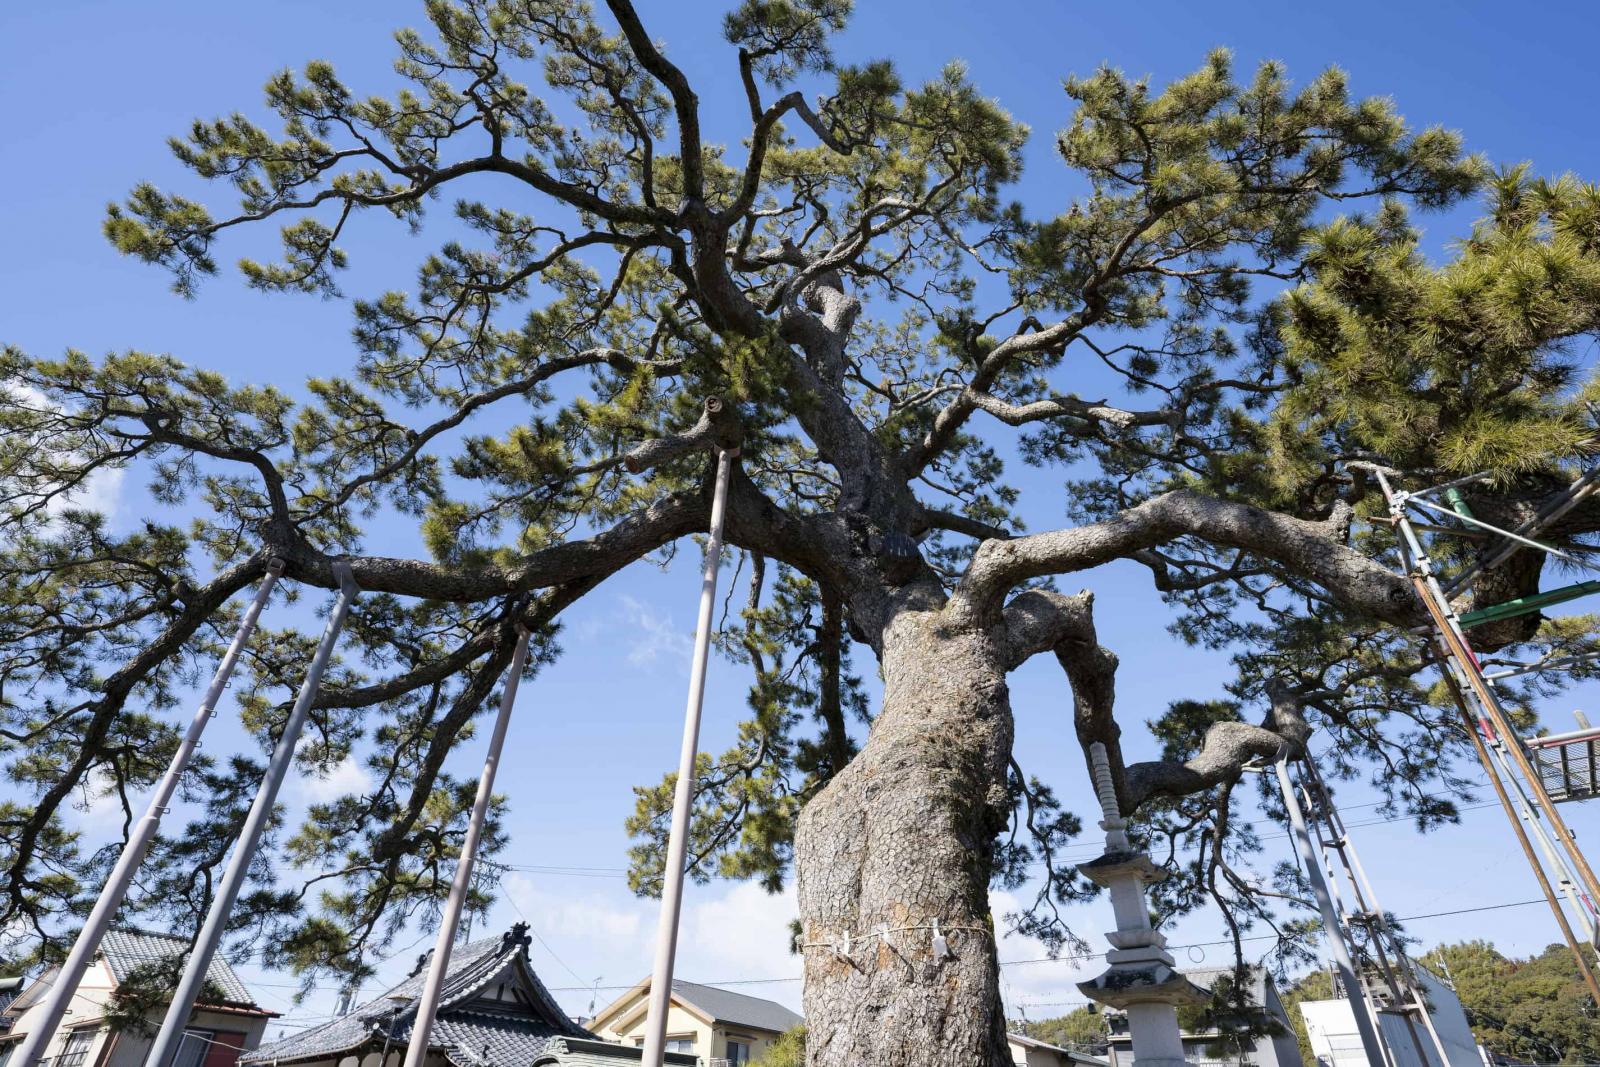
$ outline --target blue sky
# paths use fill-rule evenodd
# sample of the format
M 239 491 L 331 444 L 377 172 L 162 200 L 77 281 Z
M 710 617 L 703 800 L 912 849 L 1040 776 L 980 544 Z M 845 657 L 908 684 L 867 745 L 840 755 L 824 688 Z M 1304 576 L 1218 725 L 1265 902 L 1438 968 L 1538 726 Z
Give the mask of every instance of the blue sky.
M 117 256 L 98 233 L 104 205 L 143 178 L 186 188 L 163 143 L 197 115 L 261 112 L 259 87 L 273 70 L 326 58 L 358 92 L 390 85 L 391 29 L 421 22 L 420 6 L 359 0 L 336 4 L 284 0 L 268 5 L 183 2 L 131 5 L 61 0 L 0 10 L 0 114 L 7 116 L 0 168 L 0 339 L 46 355 L 72 345 L 94 353 L 130 347 L 166 352 L 241 379 L 293 389 L 306 377 L 351 365 L 348 304 L 251 292 L 225 274 L 188 303 L 169 293 L 164 275 Z M 1162 82 L 1195 68 L 1213 45 L 1233 47 L 1242 71 L 1263 58 L 1281 58 L 1299 80 L 1334 62 L 1349 71 L 1355 92 L 1392 95 L 1414 125 L 1441 123 L 1464 131 L 1469 148 L 1504 163 L 1531 158 L 1540 172 L 1600 177 L 1600 86 L 1592 76 L 1592 46 L 1600 20 L 1591 4 L 1415 4 L 892 2 L 868 0 L 837 47 L 846 62 L 890 55 L 909 83 L 929 77 L 951 58 L 965 59 L 978 83 L 1035 131 L 1018 195 L 1037 213 L 1062 209 L 1079 184 L 1054 162 L 1050 136 L 1069 116 L 1059 79 L 1108 62 Z M 692 550 L 667 571 L 636 565 L 567 614 L 566 656 L 522 691 L 498 789 L 511 800 L 509 862 L 519 866 L 489 924 L 498 929 L 524 915 L 536 926 L 535 961 L 550 986 L 630 985 L 647 971 L 654 905 L 631 899 L 621 879 L 632 785 L 655 780 L 675 758 L 698 573 Z M 1405 823 L 1359 826 L 1357 839 L 1384 904 L 1402 917 L 1534 899 L 1538 893 L 1497 810 L 1467 811 L 1461 825 L 1419 840 Z M 1118 704 L 1131 727 L 1177 698 L 1214 696 L 1230 672 L 1224 658 L 1179 644 L 1164 631 L 1165 611 L 1141 568 L 1112 566 L 1074 580 L 1097 591 L 1101 639 L 1122 657 Z M 792 903 L 745 884 L 691 888 L 679 975 L 701 981 L 779 979 L 745 989 L 798 1004 L 797 963 L 782 950 Z M 1013 677 L 1019 758 L 1085 816 L 1093 803 L 1070 732 L 1069 694 L 1055 665 L 1036 662 Z M 646 22 L 698 85 L 711 136 L 737 142 L 741 109 L 734 58 L 716 33 L 720 4 L 641 3 Z M 355 262 L 345 290 L 357 296 L 411 283 L 411 266 L 438 242 L 369 223 L 348 241 Z M 1487 937 L 1508 952 L 1534 952 L 1555 939 L 1550 917 L 1537 906 L 1413 922 L 1423 941 Z M 1079 998 L 1070 980 L 1095 966 L 1049 963 L 1006 967 L 1007 1000 L 1036 1018 Z M 719 752 L 743 710 L 745 679 L 724 664 L 712 670 L 704 747 Z M 296 1026 L 322 1018 L 333 1000 L 326 989 L 291 1008 L 292 977 L 253 973 L 264 999 Z M 1057 476 L 1016 470 L 1032 529 L 1060 523 L 1065 504 Z M 96 490 L 123 524 L 153 512 L 138 472 Z M 286 800 L 297 806 L 360 778 L 350 767 L 334 782 L 292 782 Z M 409 530 L 396 526 L 373 531 L 372 550 L 418 552 Z M 1461 232 L 1469 213 L 1423 219 L 1435 248 Z M 1181 926 L 1177 944 L 1218 940 L 1220 924 L 1204 916 Z M 398 977 L 427 943 L 397 944 L 382 976 Z M 1580 837 L 1600 838 L 1600 810 L 1568 810 Z M 1000 947 L 1006 961 L 1040 957 L 1039 946 L 1011 938 Z M 1096 902 L 1072 916 L 1085 934 L 1099 930 L 1105 906 Z M 1582 693 L 1546 716 L 1554 729 L 1568 728 Z M 466 746 L 451 768 L 474 777 L 478 748 Z M 559 994 L 570 1010 L 585 1010 L 592 995 L 572 987 Z M 79 815 L 92 834 L 106 830 L 103 806 Z M 223 246 L 224 263 L 257 246 L 247 238 Z M 240 739 L 219 729 L 207 741 L 214 754 Z M 1179 952 L 1215 964 L 1221 948 Z M 1287 856 L 1287 841 L 1268 838 L 1269 857 Z M 1358 785 L 1345 798 L 1352 806 L 1372 799 Z

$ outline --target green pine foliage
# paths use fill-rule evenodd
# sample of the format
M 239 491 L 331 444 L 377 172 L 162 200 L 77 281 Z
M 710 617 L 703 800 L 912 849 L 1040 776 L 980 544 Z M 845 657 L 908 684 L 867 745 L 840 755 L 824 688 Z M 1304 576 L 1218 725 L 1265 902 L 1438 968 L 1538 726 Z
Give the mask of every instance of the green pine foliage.
M 281 253 L 235 264 L 248 287 L 350 300 L 355 355 L 295 389 L 231 381 L 170 355 L 0 352 L 0 757 L 18 795 L 0 806 L 0 926 L 32 925 L 47 956 L 87 905 L 109 857 L 88 854 L 63 813 L 86 790 L 129 798 L 156 780 L 178 740 L 178 700 L 215 662 L 272 547 L 304 562 L 366 556 L 375 523 L 413 530 L 426 593 L 368 592 L 352 617 L 299 755 L 303 774 L 358 760 L 373 784 L 278 827 L 237 914 L 240 936 L 260 938 L 268 962 L 350 983 L 369 973 L 378 946 L 439 907 L 458 856 L 475 773 L 450 758 L 496 698 L 518 612 L 537 630 L 530 677 L 560 653 L 560 613 L 632 561 L 665 562 L 699 517 L 656 537 L 651 523 L 704 500 L 706 453 L 692 448 L 630 470 L 634 447 L 688 433 L 716 394 L 742 430 L 739 478 L 771 516 L 837 519 L 863 559 L 898 537 L 915 544 L 929 602 L 958 589 L 979 545 L 1023 533 L 1011 453 L 1060 475 L 1072 520 L 1105 519 L 1179 487 L 1328 524 L 1329 536 L 1379 558 L 1394 544 L 1360 460 L 1420 482 L 1484 469 L 1471 506 L 1516 522 L 1592 452 L 1600 386 L 1583 363 L 1600 304 L 1600 193 L 1580 179 L 1489 167 L 1452 130 L 1412 128 L 1387 98 L 1358 96 L 1337 67 L 1295 84 L 1276 62 L 1240 73 L 1223 50 L 1166 87 L 1107 68 L 1065 80 L 1056 157 L 1082 196 L 1014 202 L 1029 132 L 957 62 L 912 85 L 888 61 L 835 56 L 848 0 L 744 0 L 722 19 L 747 128 L 701 132 L 693 89 L 625 2 L 427 0 L 424 27 L 396 33 L 398 91 L 374 96 L 320 61 L 267 79 L 263 111 L 196 120 L 170 143 L 178 165 L 211 186 L 205 202 L 144 182 L 107 210 L 103 230 L 116 249 L 166 271 L 186 298 L 224 270 L 234 230 L 278 229 Z M 1177 635 L 1237 659 L 1234 685 L 1176 702 L 1150 725 L 1166 760 L 1194 760 L 1212 729 L 1261 721 L 1267 679 L 1295 681 L 1333 779 L 1364 777 L 1423 828 L 1453 819 L 1466 788 L 1456 714 L 1408 634 L 1356 614 L 1301 572 L 1180 533 L 1124 557 L 1148 569 L 1172 604 Z M 699 760 L 691 874 L 783 884 L 790 877 L 796 814 L 858 752 L 871 722 L 857 659 L 872 642 L 843 593 L 765 544 L 743 544 L 733 565 L 747 603 L 718 622 L 717 650 L 749 671 L 748 713 L 731 748 Z M 316 642 L 311 632 L 260 630 L 232 690 L 259 751 L 197 759 L 184 784 L 197 816 L 165 829 L 130 911 L 192 927 Z M 1269 921 L 1267 898 L 1238 869 L 1259 846 L 1232 782 L 1148 803 L 1133 830 L 1177 875 L 1157 891 L 1158 919 L 1222 902 L 1239 932 Z M 1072 943 L 1058 910 L 1088 891 L 1058 857 L 1081 825 L 1020 752 L 1002 784 L 1012 820 L 985 860 L 999 885 L 1044 887 L 1013 925 L 1057 945 Z M 358 221 L 438 236 L 418 265 L 377 292 L 342 292 L 362 256 Z M 630 885 L 658 891 L 672 777 L 637 789 Z M 121 530 L 85 505 L 84 487 L 121 470 L 141 478 L 163 515 Z M 1595 647 L 1588 621 L 1533 621 L 1484 645 L 1553 656 Z M 1425 256 L 1416 214 L 1476 197 L 1484 218 L 1442 257 Z M 595 565 L 551 587 L 522 579 L 545 550 Z M 1591 507 L 1550 534 L 1580 552 L 1600 523 Z M 1523 721 L 1553 684 L 1529 679 L 1505 691 Z M 1288 959 L 1305 950 L 1306 926 L 1277 916 Z M 1081 396 L 1078 367 L 1091 363 L 1117 387 Z M 488 862 L 506 846 L 498 801 L 483 846 Z M 1538 587 L 1539 566 L 1507 566 L 1507 587 Z

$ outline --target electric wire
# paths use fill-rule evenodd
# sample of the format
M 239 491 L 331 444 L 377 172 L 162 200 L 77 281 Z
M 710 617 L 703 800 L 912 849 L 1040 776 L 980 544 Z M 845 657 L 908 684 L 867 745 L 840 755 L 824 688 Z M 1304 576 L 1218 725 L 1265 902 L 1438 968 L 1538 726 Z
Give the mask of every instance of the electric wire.
M 1508 902 L 1398 917 L 1396 922 L 1406 922 L 1507 909 L 1546 903 L 1542 898 L 1530 900 Z M 998 961 L 1000 967 L 1092 961 L 1103 958 L 1103 952 Z M 744 978 L 703 982 L 699 984 L 716 987 L 765 985 L 801 982 L 801 976 L 786 977 Z M 596 988 L 606 991 L 619 991 L 633 988 L 634 984 L 623 985 L 549 987 L 551 992 L 586 992 Z M 1214 947 L 1234 944 L 1232 938 L 1175 945 L 1169 945 L 1168 949 L 1180 949 Z M 1240 942 L 1252 942 L 1279 939 L 1276 934 L 1242 936 Z

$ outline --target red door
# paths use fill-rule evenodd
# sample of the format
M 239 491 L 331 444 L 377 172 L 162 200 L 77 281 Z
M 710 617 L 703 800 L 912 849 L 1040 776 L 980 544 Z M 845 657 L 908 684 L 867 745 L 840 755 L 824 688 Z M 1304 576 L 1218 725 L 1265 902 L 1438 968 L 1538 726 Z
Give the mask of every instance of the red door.
M 213 1034 L 201 1067 L 236 1067 L 237 1061 L 243 1050 L 245 1035 L 241 1032 L 232 1032 L 220 1031 Z

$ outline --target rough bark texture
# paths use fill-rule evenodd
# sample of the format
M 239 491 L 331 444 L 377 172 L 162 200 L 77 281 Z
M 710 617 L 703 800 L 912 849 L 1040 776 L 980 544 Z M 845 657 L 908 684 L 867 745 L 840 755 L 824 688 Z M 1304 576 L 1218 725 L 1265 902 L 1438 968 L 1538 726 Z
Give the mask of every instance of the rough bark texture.
M 1002 630 L 961 626 L 949 610 L 902 612 L 883 635 L 884 705 L 863 751 L 802 812 L 796 843 L 796 866 L 804 943 L 808 1065 L 826 1067 L 953 1064 L 997 1067 L 1010 1064 L 998 994 L 998 968 L 988 902 L 993 840 L 1005 821 L 1005 774 L 1012 742 L 1012 722 L 1005 676 L 1006 646 Z M 953 957 L 934 959 L 931 924 L 937 918 Z M 848 956 L 834 948 L 848 935 L 853 942 Z M 873 932 L 885 924 L 888 937 Z

